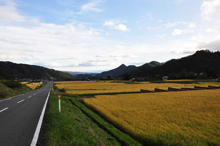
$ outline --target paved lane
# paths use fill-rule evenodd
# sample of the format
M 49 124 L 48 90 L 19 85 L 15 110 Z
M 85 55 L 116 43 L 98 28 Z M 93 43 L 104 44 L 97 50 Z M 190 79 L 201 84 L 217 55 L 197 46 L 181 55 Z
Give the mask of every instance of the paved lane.
M 41 114 L 42 110 L 51 88 L 51 82 L 41 89 L 25 94 L 13 97 L 13 98 L 7 100 L 1 101 L 0 102 L 0 145 L 3 146 L 30 146 Z

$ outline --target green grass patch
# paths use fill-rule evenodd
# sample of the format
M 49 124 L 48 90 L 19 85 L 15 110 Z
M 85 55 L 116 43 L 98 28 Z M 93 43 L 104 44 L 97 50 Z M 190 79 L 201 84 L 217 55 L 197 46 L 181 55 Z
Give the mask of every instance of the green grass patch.
M 49 108 L 47 113 L 46 114 L 47 126 L 48 130 L 46 134 L 47 141 L 47 145 L 59 146 L 70 145 L 90 146 L 107 145 L 113 145 L 115 146 L 120 145 L 117 140 L 102 129 L 82 112 L 79 108 L 71 103 L 67 97 L 61 97 L 61 112 L 58 111 L 58 95 L 53 92 L 52 93 L 49 100 Z
M 142 145 L 128 135 L 122 132 L 115 127 L 111 124 L 106 121 L 92 110 L 85 106 L 82 100 L 83 99 L 78 99 L 70 98 L 71 102 L 81 109 L 81 110 L 101 127 L 104 129 L 114 137 L 123 145 L 133 146 L 137 146 Z

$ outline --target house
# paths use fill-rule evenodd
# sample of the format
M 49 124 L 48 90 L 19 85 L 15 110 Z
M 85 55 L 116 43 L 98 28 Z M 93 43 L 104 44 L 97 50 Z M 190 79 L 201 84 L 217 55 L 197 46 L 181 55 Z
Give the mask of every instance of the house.
M 162 79 L 163 81 L 168 80 L 169 77 L 167 76 L 166 76 L 162 77 Z

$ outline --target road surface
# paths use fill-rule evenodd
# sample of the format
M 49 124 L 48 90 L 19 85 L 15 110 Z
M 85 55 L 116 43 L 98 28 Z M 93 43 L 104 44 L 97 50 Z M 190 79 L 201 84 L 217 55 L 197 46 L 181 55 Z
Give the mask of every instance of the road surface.
M 35 91 L 21 95 L 16 96 L 12 98 L 6 100 L 0 101 L 0 146 L 30 146 L 32 142 L 37 140 L 36 139 L 36 137 L 34 141 L 33 139 L 34 135 L 36 136 L 35 132 L 40 118 L 44 105 L 48 98 L 51 87 L 51 82 L 48 83 L 42 88 L 36 91 Z

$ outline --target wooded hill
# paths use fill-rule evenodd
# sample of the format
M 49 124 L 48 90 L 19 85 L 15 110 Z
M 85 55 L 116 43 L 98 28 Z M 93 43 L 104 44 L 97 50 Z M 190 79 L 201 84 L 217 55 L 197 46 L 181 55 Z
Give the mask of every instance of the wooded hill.
M 101 74 L 96 75 L 96 77 L 108 77 L 106 76 L 116 77 L 121 74 L 123 74 L 129 71 L 132 71 L 137 69 L 137 67 L 133 65 L 127 66 L 123 64 L 118 67 L 114 69 L 100 73 Z
M 55 69 L 50 69 L 34 65 L 20 64 L 18 64 L 10 62 L 6 62 L 0 61 L 0 79 L 16 79 L 14 78 L 21 79 L 25 78 L 30 79 L 36 79 L 53 80 L 51 79 L 58 80 L 68 80 L 73 79 L 76 77 L 72 75 L 71 74 L 59 71 L 53 70 Z
M 142 67 L 153 67 L 157 66 L 162 65 L 162 64 L 156 61 L 151 61 L 153 62 L 147 63 L 139 67 L 137 67 L 133 65 L 131 65 L 127 66 L 123 64 L 116 68 L 108 71 L 103 72 L 100 74 L 96 75 L 96 77 L 105 77 L 109 76 L 114 77 L 122 77 L 124 73 L 131 72 L 131 71 L 136 72 L 136 70 L 137 70 Z
M 183 78 L 181 79 L 188 78 L 195 78 L 200 76 L 202 78 L 215 78 L 220 77 L 220 52 L 212 52 L 208 50 L 200 50 L 202 51 L 198 51 L 192 55 L 178 59 L 173 59 L 167 62 L 162 65 L 154 67 L 144 66 L 138 68 L 137 70 L 129 72 L 129 74 L 133 77 L 141 77 L 160 78 L 160 80 L 162 76 L 169 76 L 170 79 L 177 79 Z

